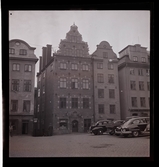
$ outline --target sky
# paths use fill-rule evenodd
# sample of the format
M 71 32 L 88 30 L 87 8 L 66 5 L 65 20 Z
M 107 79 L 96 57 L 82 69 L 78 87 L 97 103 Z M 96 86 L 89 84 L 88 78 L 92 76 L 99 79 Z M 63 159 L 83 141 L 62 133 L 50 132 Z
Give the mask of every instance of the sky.
M 48 44 L 52 45 L 52 53 L 57 50 L 61 39 L 65 39 L 66 33 L 70 30 L 70 26 L 74 24 L 78 26 L 79 33 L 82 35 L 83 41 L 87 42 L 89 47 L 89 53 L 91 54 L 95 51 L 98 44 L 102 41 L 107 41 L 111 45 L 118 58 L 118 52 L 120 51 L 128 45 L 140 44 L 142 46 L 147 48 L 147 50 L 150 50 L 150 11 L 142 10 L 125 10 L 121 11 L 117 10 L 99 10 L 101 11 L 93 10 L 58 10 L 54 10 L 52 11 L 9 11 L 9 40 L 14 39 L 20 39 L 26 41 L 31 47 L 36 47 L 35 54 L 38 59 L 42 54 L 42 47 Z M 36 63 L 36 72 L 40 71 L 39 70 L 39 62 Z

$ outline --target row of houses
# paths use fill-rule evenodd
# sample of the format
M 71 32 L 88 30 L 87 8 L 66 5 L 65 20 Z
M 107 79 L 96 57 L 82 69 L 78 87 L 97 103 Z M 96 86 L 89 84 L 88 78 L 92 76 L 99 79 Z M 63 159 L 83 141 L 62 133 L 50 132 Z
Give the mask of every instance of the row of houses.
M 52 54 L 52 46 L 48 44 L 42 48 L 42 56 L 39 56 L 39 71 L 36 75 L 37 79 L 37 88 L 34 88 L 35 83 L 35 65 L 38 60 L 34 53 L 35 48 L 32 47 L 24 41 L 18 39 L 14 39 L 9 42 L 9 58 L 10 62 L 9 89 L 10 93 L 9 104 L 9 116 L 10 122 L 13 126 L 15 134 L 23 134 L 46 135 L 59 134 L 77 132 L 87 132 L 90 125 L 101 119 L 109 119 L 111 120 L 124 119 L 129 116 L 135 115 L 142 116 L 149 116 L 150 112 L 150 56 L 146 48 L 138 44 L 134 45 L 129 45 L 119 52 L 119 56 L 117 57 L 109 43 L 106 41 L 102 41 L 97 47 L 94 53 L 90 55 L 89 52 L 88 44 L 82 40 L 82 36 L 79 32 L 77 27 L 74 23 L 70 28 L 69 32 L 66 34 L 66 38 L 60 41 L 59 50 Z

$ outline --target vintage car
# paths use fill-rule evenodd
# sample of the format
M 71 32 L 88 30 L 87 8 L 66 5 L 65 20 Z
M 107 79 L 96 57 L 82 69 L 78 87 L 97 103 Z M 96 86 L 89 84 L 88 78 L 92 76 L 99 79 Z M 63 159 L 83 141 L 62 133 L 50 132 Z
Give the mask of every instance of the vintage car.
M 94 134 L 95 135 L 99 135 L 104 133 L 105 132 L 109 132 L 109 134 L 113 135 L 115 132 L 115 128 L 120 125 L 124 123 L 124 121 L 122 120 L 110 121 L 112 120 L 102 120 L 98 121 L 95 125 L 90 126 L 89 132 Z
M 125 137 L 129 137 L 127 136 L 131 135 L 135 137 L 139 136 L 145 129 L 149 121 L 149 117 L 135 117 L 137 118 L 132 118 L 127 121 L 122 125 L 116 128 L 115 130 L 115 134 L 117 135 L 121 135 Z

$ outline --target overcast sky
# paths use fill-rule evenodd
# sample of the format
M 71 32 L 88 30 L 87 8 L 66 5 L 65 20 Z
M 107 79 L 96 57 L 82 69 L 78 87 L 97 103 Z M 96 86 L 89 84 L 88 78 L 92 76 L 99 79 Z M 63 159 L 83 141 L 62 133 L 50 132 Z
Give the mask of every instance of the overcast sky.
M 88 42 L 89 49 L 89 53 L 92 54 L 96 50 L 96 46 L 102 41 L 107 41 L 111 45 L 113 50 L 118 56 L 118 52 L 128 45 L 141 44 L 141 46 L 147 47 L 147 50 L 150 50 L 150 11 L 128 11 L 130 10 L 121 11 L 117 10 L 117 11 L 108 10 L 98 11 L 92 10 L 84 11 L 86 10 L 72 11 L 53 11 L 9 11 L 9 40 L 14 39 L 20 39 L 26 41 L 31 47 L 36 47 L 35 53 L 38 58 L 42 55 L 42 47 L 48 45 L 46 44 L 51 44 L 53 48 L 53 51 L 58 49 L 59 44 L 61 39 L 65 39 L 66 33 L 70 30 L 70 26 L 74 23 L 78 26 L 78 29 L 83 38 L 83 41 Z M 36 66 L 38 72 L 38 62 Z

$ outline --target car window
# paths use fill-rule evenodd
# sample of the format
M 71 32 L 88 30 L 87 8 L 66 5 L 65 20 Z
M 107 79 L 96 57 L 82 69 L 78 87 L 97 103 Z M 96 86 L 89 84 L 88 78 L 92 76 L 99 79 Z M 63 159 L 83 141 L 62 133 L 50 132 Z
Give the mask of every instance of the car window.
M 134 124 L 139 124 L 140 122 L 140 120 L 135 120 L 131 123 Z

